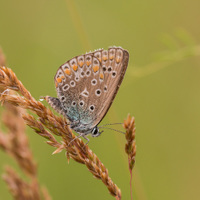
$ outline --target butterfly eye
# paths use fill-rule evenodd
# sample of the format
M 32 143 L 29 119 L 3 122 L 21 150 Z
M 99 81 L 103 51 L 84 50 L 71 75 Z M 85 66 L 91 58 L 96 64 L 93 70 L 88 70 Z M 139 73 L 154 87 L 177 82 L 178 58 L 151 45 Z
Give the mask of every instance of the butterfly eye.
M 92 136 L 95 137 L 99 136 L 100 134 L 98 127 L 94 127 L 92 131 Z

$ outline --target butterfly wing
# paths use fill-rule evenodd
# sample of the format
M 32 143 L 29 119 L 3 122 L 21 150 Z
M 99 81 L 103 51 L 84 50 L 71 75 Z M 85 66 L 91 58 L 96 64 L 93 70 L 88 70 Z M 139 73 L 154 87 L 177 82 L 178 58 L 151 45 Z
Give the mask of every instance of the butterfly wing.
M 108 50 L 98 50 L 94 52 L 79 56 L 73 58 L 64 64 L 58 69 L 54 79 L 56 87 L 58 98 L 60 101 L 60 108 L 62 108 L 64 115 L 70 120 L 72 124 L 72 128 L 77 131 L 83 133 L 90 132 L 103 118 L 107 112 L 112 103 L 122 81 L 128 64 L 128 52 L 120 48 L 113 47 Z
M 95 126 L 100 123 L 100 122 L 104 117 L 112 104 L 113 101 L 117 93 L 125 74 L 128 65 L 129 57 L 129 52 L 119 47 L 113 47 L 106 50 L 100 51 L 94 53 L 94 56 L 97 56 L 99 60 L 100 60 L 104 75 L 103 86 L 103 92 L 98 110 L 96 114 L 96 119 L 94 122 L 93 126 Z
M 79 56 L 73 58 L 64 64 L 58 69 L 54 79 L 59 100 L 66 116 L 70 121 L 78 126 L 80 130 L 76 129 L 81 132 L 85 132 L 87 128 L 89 129 L 93 121 L 93 114 L 98 103 L 98 99 L 93 99 L 94 88 L 96 85 L 100 85 L 101 77 L 99 77 L 103 75 L 103 70 L 101 66 L 100 61 L 91 53 Z

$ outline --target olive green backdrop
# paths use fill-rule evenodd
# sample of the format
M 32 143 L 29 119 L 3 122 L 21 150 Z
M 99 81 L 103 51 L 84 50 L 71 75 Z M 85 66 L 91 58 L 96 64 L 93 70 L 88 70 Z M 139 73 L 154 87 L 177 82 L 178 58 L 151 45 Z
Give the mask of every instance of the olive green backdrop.
M 200 105 L 200 28 L 199 24 L 200 14 L 200 0 L 180 0 L 174 1 L 146 0 L 142 1 L 134 0 L 115 1 L 103 0 L 99 1 L 81 0 L 42 0 L 30 1 L 0 0 L 0 45 L 6 54 L 8 66 L 14 70 L 20 80 L 36 99 L 44 95 L 56 96 L 53 78 L 58 67 L 72 57 L 89 51 L 114 45 L 128 49 L 130 56 L 129 66 L 118 94 L 111 108 L 101 124 L 123 122 L 129 112 L 136 117 L 136 134 L 137 150 L 136 165 L 133 171 L 133 194 L 135 200 L 165 200 L 172 199 L 177 200 L 200 199 Z M 85 166 L 71 160 L 69 165 L 63 152 L 56 155 L 50 155 L 55 150 L 46 144 L 45 139 L 35 134 L 31 129 L 27 129 L 33 154 L 38 164 L 39 182 L 47 187 L 53 199 L 86 199 L 90 200 L 114 199 L 109 193 L 101 181 L 94 179 Z M 109 170 L 109 175 L 122 190 L 122 200 L 130 199 L 129 181 L 130 177 L 128 169 L 127 157 L 124 151 L 125 138 L 122 134 L 107 130 L 98 138 L 90 138 L 89 147 L 94 151 Z M 4 165 L 9 164 L 18 169 L 14 161 L 0 151 L 0 175 L 4 172 Z M 0 199 L 12 199 L 4 182 L 0 179 Z M 120 126 L 114 127 L 121 130 Z

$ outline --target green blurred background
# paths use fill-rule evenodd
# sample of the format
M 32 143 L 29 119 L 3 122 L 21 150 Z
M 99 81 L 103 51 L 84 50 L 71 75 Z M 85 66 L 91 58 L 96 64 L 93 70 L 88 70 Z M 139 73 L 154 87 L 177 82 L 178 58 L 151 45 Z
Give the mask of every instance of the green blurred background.
M 200 90 L 200 28 L 199 24 L 200 14 L 200 0 L 183 0 L 171 1 L 149 0 L 140 1 L 136 0 L 114 1 L 67 0 L 57 1 L 52 0 L 20 1 L 9 0 L 5 1 L 0 0 L 0 45 L 6 54 L 8 66 L 14 71 L 26 87 L 36 99 L 44 95 L 56 96 L 53 78 L 58 67 L 72 57 L 99 48 L 107 48 L 112 45 L 121 46 L 130 52 L 130 60 L 128 69 L 118 94 L 111 108 L 102 123 L 123 122 L 129 112 L 135 116 L 137 129 L 136 134 L 137 152 L 136 165 L 133 171 L 133 192 L 135 200 L 166 200 L 173 199 L 177 200 L 200 199 Z M 69 165 L 63 152 L 52 156 L 53 148 L 45 144 L 45 139 L 35 134 L 31 129 L 27 129 L 31 147 L 38 164 L 39 182 L 47 187 L 53 199 L 94 199 L 98 200 L 114 198 L 108 194 L 107 189 L 101 181 L 94 179 L 86 167 L 71 160 Z M 110 177 L 122 190 L 122 199 L 130 199 L 129 176 L 127 157 L 124 151 L 125 138 L 122 134 L 106 130 L 99 138 L 91 138 L 89 145 L 108 169 Z M 14 161 L 0 151 L 0 175 L 4 172 L 4 166 L 9 164 L 18 169 Z M 4 182 L 0 179 L 0 199 L 12 199 Z M 117 125 L 115 129 L 121 129 Z

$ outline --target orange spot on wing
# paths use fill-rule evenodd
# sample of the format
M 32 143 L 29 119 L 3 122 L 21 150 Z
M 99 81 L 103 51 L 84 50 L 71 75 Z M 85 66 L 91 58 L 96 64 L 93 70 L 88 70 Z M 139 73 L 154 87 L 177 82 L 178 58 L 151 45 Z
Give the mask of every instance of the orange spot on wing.
M 57 81 L 56 83 L 55 81 L 55 86 L 58 87 Z
M 104 74 L 102 73 L 100 73 L 100 79 L 103 79 L 104 78 Z
M 103 56 L 103 58 L 102 58 L 105 62 L 107 60 L 107 56 Z
M 59 78 L 63 79 L 66 77 L 62 76 Z
M 93 66 L 93 71 L 96 72 L 99 70 L 99 66 L 95 65 L 97 66 Z
M 116 59 L 117 64 L 118 63 L 119 63 L 121 59 L 118 57 Z
M 77 65 L 73 65 L 72 67 L 74 71 L 77 71 L 78 67 Z
M 80 67 L 82 67 L 84 63 L 85 62 L 81 61 L 78 63 Z
M 89 66 L 91 63 L 91 61 L 86 61 L 87 66 Z
M 68 76 L 69 75 L 71 74 L 71 70 L 70 69 L 66 69 L 65 72 Z
M 109 58 L 111 60 L 115 57 L 112 55 L 110 55 Z
M 62 80 L 61 78 L 57 78 L 56 80 L 59 84 L 60 82 L 61 84 Z

